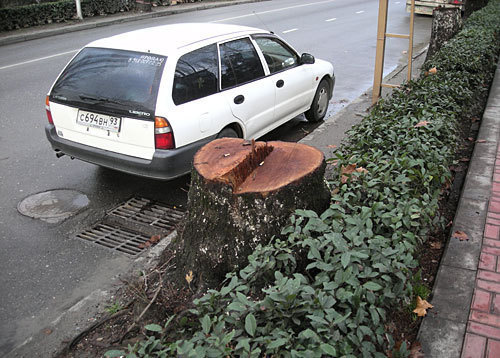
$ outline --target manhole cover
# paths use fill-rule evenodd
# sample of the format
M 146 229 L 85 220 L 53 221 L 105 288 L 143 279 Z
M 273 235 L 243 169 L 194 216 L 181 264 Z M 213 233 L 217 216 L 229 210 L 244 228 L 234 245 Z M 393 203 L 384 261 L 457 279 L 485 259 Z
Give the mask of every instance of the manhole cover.
M 49 223 L 58 223 L 74 215 L 78 212 L 86 207 L 89 203 L 87 196 L 77 191 L 61 189 L 38 193 L 30 196 L 21 201 L 18 205 L 18 211 L 23 215 L 37 219 L 39 219 Z
M 166 236 L 173 231 L 183 216 L 183 211 L 171 206 L 151 200 L 143 198 L 132 198 L 109 212 L 103 219 L 92 228 L 76 235 L 77 238 L 94 243 L 119 252 L 132 256 L 136 256 L 152 244 L 152 237 L 162 237 Z

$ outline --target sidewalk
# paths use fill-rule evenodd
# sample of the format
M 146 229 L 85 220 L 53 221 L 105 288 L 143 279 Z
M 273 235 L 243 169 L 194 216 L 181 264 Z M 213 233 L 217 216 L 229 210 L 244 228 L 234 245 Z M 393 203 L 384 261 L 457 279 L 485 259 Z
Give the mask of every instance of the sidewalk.
M 267 0 L 214 0 L 210 1 L 204 1 L 193 3 L 185 3 L 169 6 L 159 6 L 153 7 L 151 12 L 140 12 L 134 11 L 117 13 L 117 14 L 89 17 L 79 20 L 73 20 L 66 23 L 57 23 L 44 25 L 12 31 L 4 32 L 0 32 L 0 46 L 62 34 L 115 24 L 140 20 L 202 10 L 229 6 L 241 4 L 265 1 Z
M 463 231 L 468 236 L 466 241 L 451 237 L 444 252 L 434 286 L 431 303 L 435 306 L 424 319 L 420 328 L 418 340 L 426 357 L 455 358 L 500 357 L 500 259 L 500 181 L 500 66 L 498 66 L 492 86 L 465 182 L 451 232 Z

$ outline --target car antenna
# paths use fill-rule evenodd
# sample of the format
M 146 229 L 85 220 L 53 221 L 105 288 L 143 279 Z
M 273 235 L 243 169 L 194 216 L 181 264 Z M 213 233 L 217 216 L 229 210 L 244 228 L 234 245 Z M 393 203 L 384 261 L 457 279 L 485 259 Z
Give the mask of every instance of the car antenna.
M 264 28 L 268 30 L 270 33 L 274 34 L 274 31 L 270 30 L 269 28 L 262 20 L 257 14 L 254 10 L 253 13 L 262 24 Z

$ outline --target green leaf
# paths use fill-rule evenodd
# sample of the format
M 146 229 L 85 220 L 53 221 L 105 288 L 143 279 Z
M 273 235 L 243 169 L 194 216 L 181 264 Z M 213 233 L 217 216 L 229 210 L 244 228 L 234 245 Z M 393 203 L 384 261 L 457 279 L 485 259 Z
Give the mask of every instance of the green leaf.
M 246 306 L 245 306 L 239 302 L 235 301 L 228 305 L 227 310 L 230 311 L 237 311 L 241 312 L 246 311 Z
M 382 286 L 377 283 L 376 283 L 372 281 L 368 281 L 370 282 L 366 282 L 363 286 L 365 288 L 372 291 L 377 291 L 383 288 Z
M 210 331 L 212 323 L 210 317 L 207 315 L 206 315 L 202 318 L 201 323 L 203 332 L 206 336 Z
M 341 263 L 344 269 L 349 265 L 351 256 L 350 252 L 346 252 L 342 254 L 341 259 Z
M 162 333 L 163 329 L 160 325 L 156 324 L 149 324 L 144 327 L 144 328 L 149 331 L 158 332 Z
M 337 353 L 334 347 L 329 344 L 324 343 L 320 345 L 321 350 L 326 354 L 330 355 L 331 356 L 336 356 L 337 354 Z
M 245 321 L 245 329 L 248 334 L 253 337 L 255 334 L 257 326 L 255 317 L 254 316 L 252 313 L 250 313 L 246 316 Z
M 108 350 L 104 355 L 105 357 L 110 358 L 114 358 L 119 357 L 126 356 L 126 353 L 120 350 Z
M 235 348 L 236 351 L 240 350 L 238 349 L 242 349 L 246 352 L 250 351 L 250 347 L 249 342 L 252 340 L 249 338 L 243 338 L 239 340 Z
M 279 338 L 279 339 L 273 341 L 266 347 L 269 349 L 274 349 L 280 347 L 284 345 L 288 342 L 288 340 L 283 338 Z

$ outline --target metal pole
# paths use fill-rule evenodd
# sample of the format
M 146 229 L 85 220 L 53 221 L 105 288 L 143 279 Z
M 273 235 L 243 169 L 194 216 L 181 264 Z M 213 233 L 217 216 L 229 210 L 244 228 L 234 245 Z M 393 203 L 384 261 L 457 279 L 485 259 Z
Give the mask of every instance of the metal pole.
M 83 17 L 81 9 L 81 1 L 79 0 L 75 0 L 76 4 L 77 16 L 78 19 L 83 20 Z
M 412 60 L 413 48 L 414 26 L 414 22 L 415 4 L 415 0 L 411 0 L 410 24 L 409 42 L 408 55 L 408 71 L 407 78 L 409 82 L 411 80 L 412 72 Z
M 374 79 L 374 83 L 372 93 L 372 103 L 375 104 L 380 96 L 381 92 L 381 87 L 383 76 L 384 59 L 385 51 L 385 36 L 387 24 L 388 0 L 379 0 L 378 28 L 377 33 L 376 59 L 375 64 Z

